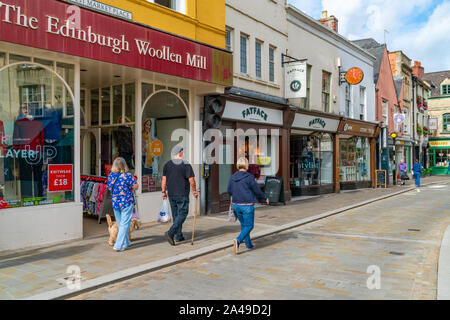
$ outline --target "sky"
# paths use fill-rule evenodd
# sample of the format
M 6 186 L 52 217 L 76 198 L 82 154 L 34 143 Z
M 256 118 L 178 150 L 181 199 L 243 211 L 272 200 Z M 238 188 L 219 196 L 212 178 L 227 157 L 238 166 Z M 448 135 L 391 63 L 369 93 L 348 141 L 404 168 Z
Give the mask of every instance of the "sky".
M 327 10 L 329 16 L 334 15 L 338 20 L 338 30 L 340 34 L 350 40 L 373 38 L 380 43 L 386 43 L 389 51 L 401 50 L 413 61 L 420 61 L 425 69 L 425 73 L 446 70 L 450 70 L 450 0 L 287 0 L 288 4 L 293 5 L 314 19 L 320 19 L 322 15 L 322 10 Z

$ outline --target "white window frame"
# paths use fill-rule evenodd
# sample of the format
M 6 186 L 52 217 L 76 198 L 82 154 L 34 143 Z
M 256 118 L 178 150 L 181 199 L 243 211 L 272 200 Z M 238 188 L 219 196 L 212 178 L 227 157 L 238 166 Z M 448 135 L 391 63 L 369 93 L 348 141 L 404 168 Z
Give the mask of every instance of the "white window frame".
M 276 59 L 275 60 L 276 52 L 276 47 L 271 45 L 269 46 L 268 63 L 269 67 L 268 78 L 269 82 L 274 83 L 276 82 L 275 63 Z M 273 52 L 273 62 L 270 57 L 271 49 Z M 270 78 L 271 74 L 272 71 L 273 75 L 273 79 Z
M 248 62 L 249 40 L 249 36 L 243 33 L 241 33 L 239 42 L 240 46 L 239 52 L 240 56 L 240 61 L 239 59 L 240 67 L 240 72 L 241 74 L 248 75 Z M 242 43 L 243 45 L 242 39 L 245 39 L 245 72 L 243 69 L 243 59 L 242 55 L 243 51 L 243 48 Z
M 255 76 L 256 78 L 261 80 L 263 77 L 263 69 L 262 62 L 263 46 L 264 48 L 263 42 L 259 40 L 255 40 Z M 258 76 L 257 69 L 258 62 L 257 51 L 257 45 L 260 45 L 259 55 L 259 61 L 260 73 Z
M 367 94 L 366 93 L 367 91 L 365 87 L 361 86 L 360 87 L 360 111 L 359 109 L 360 116 L 360 120 L 366 120 L 366 98 Z M 362 119 L 361 117 L 362 115 Z
M 227 50 L 232 51 L 233 51 L 233 29 L 229 27 L 227 27 L 226 30 L 226 41 L 225 45 Z M 227 40 L 229 40 L 229 44 L 228 42 Z
M 388 100 L 382 99 L 382 120 L 385 126 L 387 127 L 388 125 L 389 106 L 389 104 Z
M 171 6 L 175 6 L 170 8 L 163 6 L 167 8 L 184 14 L 186 14 L 186 1 L 184 0 L 171 0 Z M 156 1 L 154 0 L 147 0 L 148 2 L 158 4 L 154 2 Z

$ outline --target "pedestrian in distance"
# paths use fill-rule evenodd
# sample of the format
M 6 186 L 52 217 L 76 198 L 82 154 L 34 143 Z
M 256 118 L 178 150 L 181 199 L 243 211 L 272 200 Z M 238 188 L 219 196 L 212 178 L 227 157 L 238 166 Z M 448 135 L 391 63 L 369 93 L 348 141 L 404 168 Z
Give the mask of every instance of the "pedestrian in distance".
M 399 169 L 400 174 L 400 178 L 402 182 L 401 185 L 405 185 L 405 181 L 408 180 L 407 173 L 408 166 L 407 165 L 403 160 L 400 160 Z
M 183 160 L 184 154 L 183 146 L 175 146 L 172 152 L 173 159 L 167 162 L 163 168 L 163 176 L 161 185 L 162 191 L 162 196 L 163 200 L 168 198 L 170 203 L 173 220 L 173 224 L 169 230 L 164 234 L 171 245 L 175 245 L 175 241 L 178 242 L 184 241 L 185 239 L 182 233 L 182 226 L 187 217 L 189 210 L 189 196 L 191 188 L 195 199 L 198 195 L 196 188 L 195 177 L 192 166 L 187 161 Z
M 423 172 L 423 168 L 421 164 L 417 158 L 413 166 L 413 172 L 415 180 L 415 185 L 418 187 L 420 187 L 420 181 L 421 173 Z
M 229 181 L 227 191 L 232 196 L 232 208 L 236 215 L 241 225 L 241 232 L 238 237 L 234 241 L 234 250 L 235 254 L 238 254 L 240 244 L 243 242 L 249 250 L 254 248 L 250 238 L 250 233 L 254 227 L 254 206 L 258 198 L 264 199 L 268 205 L 269 204 L 269 200 L 265 194 L 261 190 L 257 184 L 253 175 L 248 172 L 249 164 L 248 160 L 243 157 L 238 159 L 237 166 L 238 171 L 232 175 Z
M 118 227 L 118 234 L 113 249 L 116 251 L 123 251 L 130 246 L 129 238 L 128 234 L 130 225 L 132 218 L 135 201 L 134 194 L 134 190 L 137 190 L 139 186 L 132 174 L 127 171 L 129 171 L 125 158 L 119 157 L 115 159 L 111 168 L 111 172 L 108 177 L 107 186 L 111 192 L 112 205 L 115 217 Z

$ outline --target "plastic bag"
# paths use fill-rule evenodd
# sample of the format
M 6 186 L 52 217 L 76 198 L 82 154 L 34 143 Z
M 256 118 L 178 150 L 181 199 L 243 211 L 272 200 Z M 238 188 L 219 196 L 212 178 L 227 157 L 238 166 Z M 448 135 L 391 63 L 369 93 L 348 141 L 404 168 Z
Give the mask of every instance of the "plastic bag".
M 237 217 L 231 205 L 228 212 L 228 220 L 229 222 L 233 222 L 233 223 L 237 221 Z
M 171 218 L 169 210 L 169 202 L 166 198 L 163 202 L 158 215 L 158 222 L 166 223 L 172 220 L 171 219 Z

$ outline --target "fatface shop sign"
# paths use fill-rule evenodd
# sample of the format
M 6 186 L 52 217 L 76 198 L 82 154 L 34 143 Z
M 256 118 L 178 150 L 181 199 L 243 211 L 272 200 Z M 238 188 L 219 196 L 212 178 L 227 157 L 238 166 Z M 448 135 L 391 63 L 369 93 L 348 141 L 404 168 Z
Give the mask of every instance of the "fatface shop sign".
M 292 125 L 293 128 L 304 129 L 314 130 L 321 131 L 336 132 L 339 124 L 339 120 L 321 117 L 319 116 L 314 116 L 302 114 L 297 113 L 295 116 L 294 121 Z
M 239 103 L 232 101 L 227 101 L 225 109 L 223 114 L 223 118 L 262 123 L 268 124 L 279 125 L 283 125 L 283 112 L 279 110 L 250 105 Z
M 306 97 L 306 63 L 301 62 L 291 63 L 293 64 L 286 65 L 285 70 L 285 81 L 286 79 L 285 95 L 287 99 L 302 98 Z
M 87 58 L 196 80 L 224 85 L 232 85 L 232 55 L 228 52 L 143 26 L 57 1 L 53 0 L 0 0 L 0 41 L 4 41 Z

